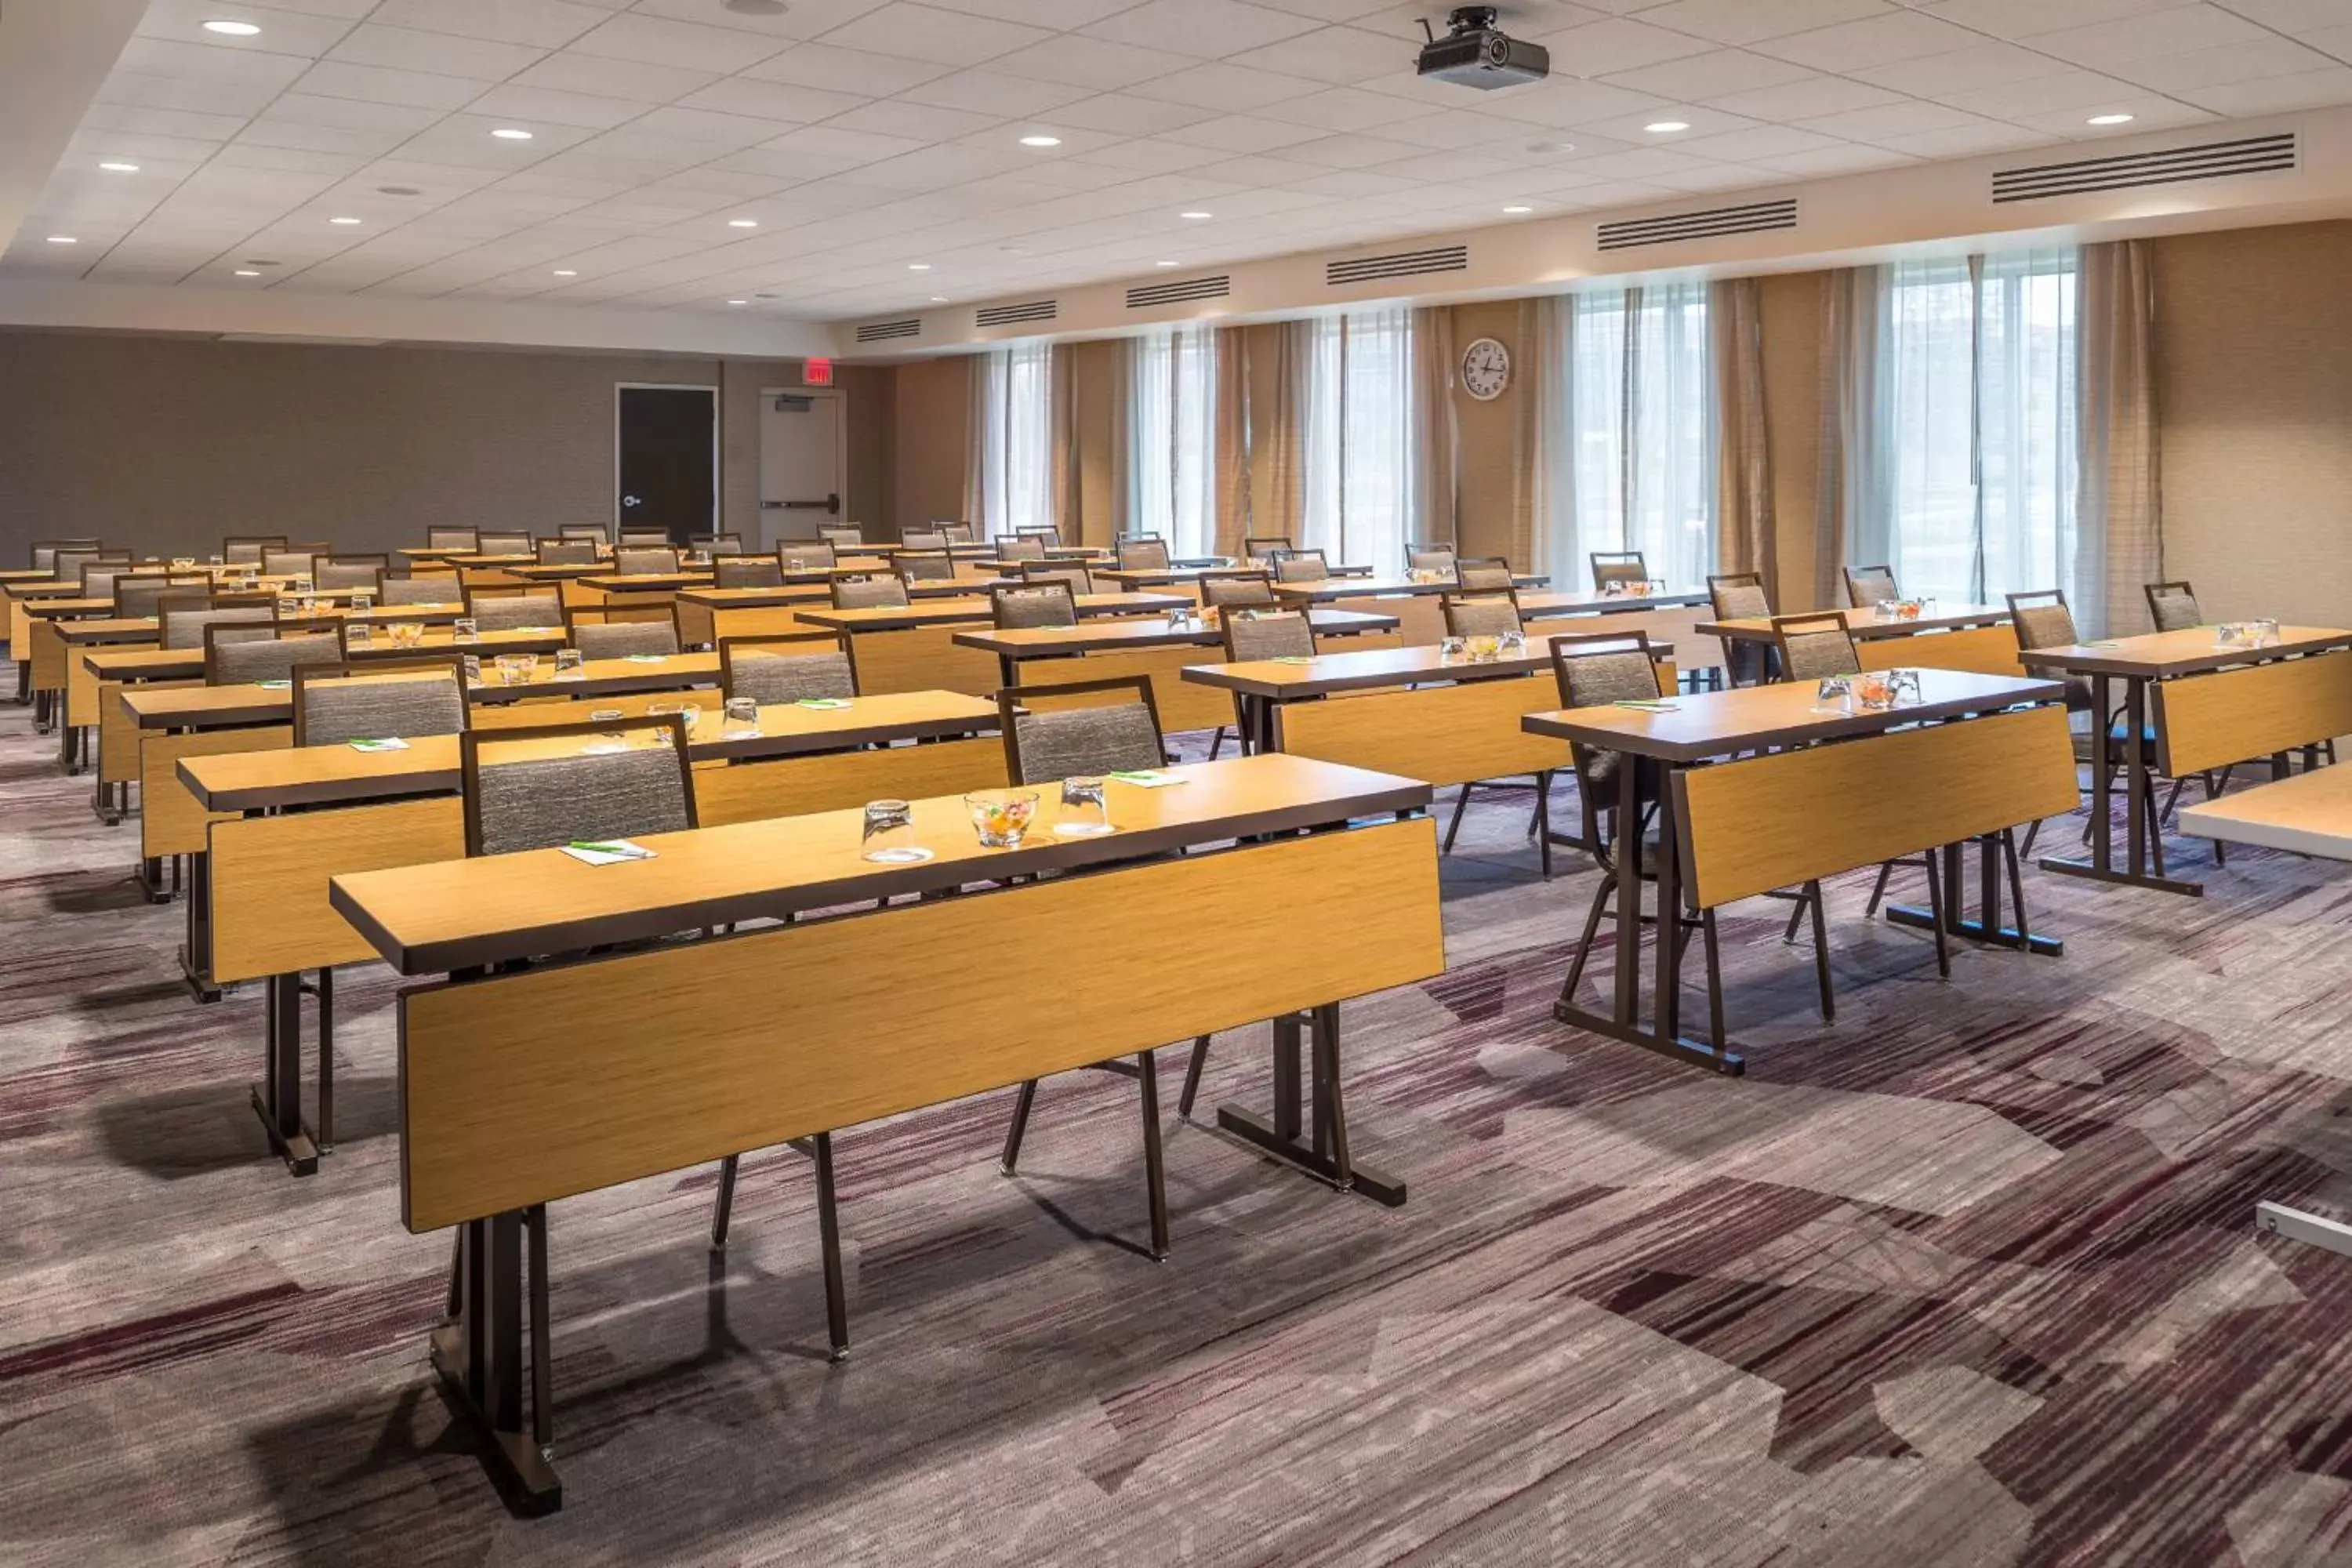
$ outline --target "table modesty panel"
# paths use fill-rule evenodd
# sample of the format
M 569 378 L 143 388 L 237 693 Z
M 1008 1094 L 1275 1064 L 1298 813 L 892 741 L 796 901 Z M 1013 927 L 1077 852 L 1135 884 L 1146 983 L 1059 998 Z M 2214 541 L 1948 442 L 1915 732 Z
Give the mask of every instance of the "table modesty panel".
M 2245 666 L 2155 683 L 2155 722 L 2158 736 L 2159 768 L 2177 778 L 2352 733 L 2352 650 L 2340 650 L 2297 658 Z
M 1013 668 L 1019 688 L 1038 689 L 1139 676 L 1149 677 L 1160 727 L 1167 733 L 1213 729 L 1234 723 L 1234 700 L 1229 693 L 1185 681 L 1181 674 L 1185 666 L 1220 658 L 1223 650 L 1196 645 L 1127 651 L 1089 653 L 1066 658 L 1018 660 Z
M 2064 709 L 2053 705 L 1879 734 L 1673 773 L 1679 850 L 1689 907 L 1705 909 L 2076 809 L 2080 795 Z
M 2013 626 L 2004 625 L 1853 638 L 1859 663 L 1865 671 L 1902 668 L 1936 668 L 2012 677 L 2024 675 Z
M 1283 753 L 1314 758 L 1418 779 L 1441 786 L 1565 768 L 1571 763 L 1568 742 L 1524 731 L 1522 716 L 1557 708 L 1559 689 L 1548 670 L 1540 674 L 1465 680 L 1401 690 L 1379 690 L 1339 696 L 1325 701 L 1280 703 L 1275 710 L 1276 743 Z
M 426 985 L 403 994 L 400 1017 L 403 1217 L 410 1231 L 426 1231 L 958 1099 L 1192 1037 L 1430 978 L 1444 969 L 1433 820 L 1423 816 L 1056 879 L 969 896 L 464 984 Z M 1213 985 L 1144 945 L 1104 943 L 1090 957 L 1087 984 L 1075 986 L 1004 956 L 1055 943 L 1060 932 L 1159 927 L 1213 930 L 1237 951 L 1280 952 L 1281 963 L 1229 965 Z M 1297 918 L 1301 887 L 1348 919 L 1303 922 Z

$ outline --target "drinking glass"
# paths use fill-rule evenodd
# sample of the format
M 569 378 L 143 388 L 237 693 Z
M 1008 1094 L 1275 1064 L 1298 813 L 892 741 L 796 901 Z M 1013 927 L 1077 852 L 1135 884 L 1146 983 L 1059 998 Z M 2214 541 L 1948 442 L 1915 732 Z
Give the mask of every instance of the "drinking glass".
M 1442 662 L 1450 662 L 1464 658 L 1467 646 L 1467 641 L 1464 637 L 1454 635 L 1443 637 L 1439 645 Z
M 478 623 L 474 617 L 458 617 L 453 624 L 453 639 L 460 643 L 471 643 L 478 640 Z
M 916 843 L 910 803 L 897 798 L 868 802 L 864 808 L 861 854 L 866 861 L 881 864 L 910 864 L 930 859 L 934 852 Z
M 1467 638 L 1467 651 L 1473 662 L 1490 662 L 1496 657 L 1498 647 L 1498 638 L 1491 635 L 1475 635 Z
M 209 555 L 208 560 L 208 566 L 216 569 L 222 566 L 224 557 L 219 553 L 215 552 Z
M 293 617 L 299 614 L 299 601 L 292 595 L 280 595 L 276 601 L 276 614 L 281 619 Z
M 345 644 L 347 650 L 370 648 L 373 646 L 373 627 L 365 622 L 352 622 L 345 628 Z
M 1526 637 L 1523 631 L 1507 631 L 1498 637 L 1498 657 L 1505 658 L 1515 658 L 1524 656 L 1526 649 Z
M 194 564 L 194 557 L 173 557 L 171 563 L 173 571 L 183 571 L 193 568 Z
M 373 609 L 374 601 L 373 591 L 362 589 L 354 591 L 351 595 L 349 601 L 352 611 L 360 614 L 363 614 Z
M 1844 714 L 1853 712 L 1853 700 L 1850 679 L 1844 676 L 1826 676 L 1818 680 L 1814 711 Z
M 1921 700 L 1921 674 L 1917 668 L 1895 668 L 1888 673 L 1892 690 L 1893 705 L 1917 704 Z
M 420 646 L 423 640 L 424 627 L 422 622 L 395 622 L 389 627 L 395 647 L 411 648 Z
M 659 719 L 676 715 L 682 720 L 686 740 L 691 742 L 700 710 L 698 706 L 690 702 L 664 702 L 648 705 L 647 712 L 649 717 Z
M 725 699 L 724 712 L 726 726 L 724 733 L 726 738 L 751 738 L 760 735 L 759 706 L 756 699 L 749 696 L 732 696 Z
M 462 656 L 464 675 L 468 686 L 481 686 L 484 682 L 483 670 L 479 656 L 468 654 Z
M 577 647 L 564 647 L 557 650 L 554 656 L 553 678 L 558 680 L 579 679 L 584 677 L 584 656 Z
M 623 733 L 607 731 L 599 735 L 583 749 L 586 754 L 598 755 L 617 753 L 626 749 L 626 739 Z M 625 718 L 623 710 L 615 708 L 592 710 L 590 721 L 596 723 L 618 723 Z
M 1008 789 L 976 792 L 963 797 L 980 843 L 988 847 L 1018 847 L 1034 819 L 1038 800 L 1035 791 Z
M 291 578 L 289 585 L 299 594 L 309 594 L 314 591 L 314 580 L 309 573 L 295 574 Z
M 1055 825 L 1055 833 L 1061 836 L 1091 837 L 1106 835 L 1115 830 L 1108 816 L 1106 780 L 1100 775 L 1082 775 L 1066 778 L 1062 784 L 1061 799 L 1064 809 L 1092 814 L 1067 817 Z
M 1857 678 L 1857 694 L 1862 709 L 1873 711 L 1885 711 L 1894 707 L 1894 689 L 1884 672 L 1870 672 Z
M 2275 646 L 2280 640 L 2280 623 L 2273 617 L 2261 617 L 2252 622 L 2255 632 L 2255 639 L 2258 646 Z

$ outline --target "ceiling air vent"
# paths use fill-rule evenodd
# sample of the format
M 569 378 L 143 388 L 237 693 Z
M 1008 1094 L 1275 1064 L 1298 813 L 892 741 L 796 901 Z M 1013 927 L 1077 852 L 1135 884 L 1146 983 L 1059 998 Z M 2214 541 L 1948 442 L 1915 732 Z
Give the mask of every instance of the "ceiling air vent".
M 1641 219 L 1607 222 L 1598 225 L 1598 248 L 1605 251 L 1704 239 L 1725 236 L 1791 229 L 1797 226 L 1797 202 L 1792 197 L 1740 205 Z
M 2290 171 L 2297 167 L 2298 136 L 2293 132 L 2189 146 L 1996 172 L 1992 177 L 1992 200 L 1998 204 L 2122 190 L 2250 174 Z
M 1327 286 L 1338 287 L 1393 279 L 1467 270 L 1467 246 L 1457 245 L 1327 263 Z
M 1047 300 L 1019 304 L 982 307 L 975 310 L 975 322 L 978 327 L 985 328 L 1055 320 L 1057 314 L 1057 300 Z
M 1217 275 L 1135 287 L 1126 290 L 1126 305 L 1129 310 L 1148 309 L 1191 301 L 1225 297 L 1230 294 L 1230 275 Z
M 908 318 L 900 320 L 868 323 L 858 326 L 856 331 L 856 341 L 861 344 L 919 336 L 921 332 L 920 318 Z

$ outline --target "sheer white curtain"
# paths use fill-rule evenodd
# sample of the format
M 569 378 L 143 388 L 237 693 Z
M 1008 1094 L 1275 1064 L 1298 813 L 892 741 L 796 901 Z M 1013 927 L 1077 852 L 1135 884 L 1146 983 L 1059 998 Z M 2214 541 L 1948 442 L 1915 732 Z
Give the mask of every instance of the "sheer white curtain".
M 1707 286 L 1694 281 L 1578 295 L 1558 300 L 1548 315 L 1539 366 L 1547 408 L 1559 411 L 1542 434 L 1541 493 L 1537 512 L 1538 566 L 1562 587 L 1589 587 L 1591 552 L 1640 551 L 1650 574 L 1677 589 L 1696 588 L 1717 567 L 1717 452 L 1715 384 L 1709 353 Z
M 1324 551 L 1332 564 L 1366 564 L 1383 574 L 1402 571 L 1406 546 L 1420 526 L 1412 310 L 1399 308 L 1320 319 L 1314 322 L 1305 439 L 1305 502 L 1300 545 Z
M 1038 341 L 991 351 L 984 356 L 982 407 L 980 411 L 980 517 L 973 520 L 986 533 L 1002 533 L 1023 528 L 1057 526 L 1052 468 L 1053 446 L 1052 344 Z
M 1891 561 L 1904 593 L 1957 603 L 1998 602 L 2004 594 L 2060 587 L 2075 596 L 2078 456 L 2077 253 L 2070 247 L 1902 263 L 1892 268 L 1876 405 L 1891 468 Z
M 1217 340 L 1214 329 L 1159 331 L 1133 342 L 1128 448 L 1130 477 L 1126 531 L 1160 535 L 1175 558 L 1212 554 L 1215 543 L 1214 432 L 1217 389 Z

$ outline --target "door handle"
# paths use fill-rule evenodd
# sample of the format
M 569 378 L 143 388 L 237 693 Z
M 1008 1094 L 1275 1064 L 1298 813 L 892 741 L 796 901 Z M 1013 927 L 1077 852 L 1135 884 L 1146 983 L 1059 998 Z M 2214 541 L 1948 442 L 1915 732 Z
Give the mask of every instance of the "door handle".
M 640 498 L 633 495 L 625 495 L 621 498 L 622 505 L 633 507 L 641 504 Z

